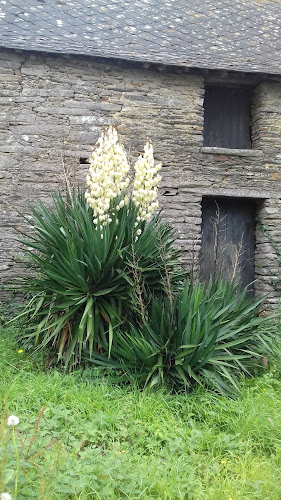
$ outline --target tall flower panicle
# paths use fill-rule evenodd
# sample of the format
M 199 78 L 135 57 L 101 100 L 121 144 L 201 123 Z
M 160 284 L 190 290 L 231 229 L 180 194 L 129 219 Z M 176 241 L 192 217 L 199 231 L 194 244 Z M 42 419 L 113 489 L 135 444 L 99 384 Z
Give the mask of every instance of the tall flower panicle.
M 122 193 L 128 186 L 130 181 L 128 176 L 129 166 L 126 153 L 123 145 L 119 143 L 117 131 L 112 126 L 105 132 L 103 132 L 98 140 L 98 146 L 91 156 L 90 161 L 89 174 L 87 177 L 87 184 L 89 188 L 85 195 L 88 203 L 92 208 L 94 213 L 94 223 L 97 223 L 97 216 L 102 226 L 111 221 L 109 212 L 111 201 Z
M 155 164 L 153 152 L 153 146 L 149 140 L 144 147 L 144 153 L 140 155 L 134 166 L 135 172 L 135 177 L 132 198 L 139 210 L 139 217 L 143 220 L 148 220 L 151 216 L 154 210 L 158 208 L 158 203 L 157 198 L 158 190 L 157 186 L 161 179 L 161 176 L 157 173 L 161 168 L 161 163 Z

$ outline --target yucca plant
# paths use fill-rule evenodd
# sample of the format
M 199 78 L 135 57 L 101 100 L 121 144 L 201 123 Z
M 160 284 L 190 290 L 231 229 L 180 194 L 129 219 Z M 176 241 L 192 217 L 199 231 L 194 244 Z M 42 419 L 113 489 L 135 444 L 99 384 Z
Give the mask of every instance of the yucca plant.
M 101 345 L 106 345 L 109 355 L 113 338 L 113 326 L 123 321 L 135 308 L 135 296 L 137 284 L 144 292 L 160 295 L 163 285 L 164 265 L 168 267 L 174 286 L 182 277 L 182 271 L 178 261 L 179 251 L 173 248 L 173 232 L 167 224 L 161 223 L 157 217 L 152 218 L 149 222 L 137 221 L 138 211 L 132 200 L 117 211 L 116 207 L 122 198 L 117 197 L 113 200 L 110 212 L 112 220 L 101 227 L 100 223 L 93 225 L 93 211 L 89 206 L 85 198 L 85 192 L 81 190 L 68 195 L 65 201 L 59 192 L 53 198 L 54 205 L 52 209 L 41 203 L 31 210 L 32 219 L 26 219 L 32 230 L 22 239 L 30 260 L 29 264 L 33 269 L 33 276 L 28 276 L 20 286 L 32 296 L 22 315 L 26 323 L 25 338 L 27 342 L 31 341 L 41 348 L 50 346 L 67 367 L 71 368 L 80 362 L 83 350 L 87 348 L 91 356 L 93 352 L 101 349 Z M 138 239 L 136 233 L 138 227 Z
M 146 320 L 138 325 L 131 325 L 127 330 L 117 329 L 112 347 L 110 361 L 101 355 L 95 355 L 92 362 L 118 369 L 123 368 L 124 373 L 138 380 L 141 384 L 152 386 L 166 384 L 178 390 L 189 388 L 195 383 L 207 386 L 221 393 L 233 396 L 239 389 L 236 376 L 240 373 L 250 374 L 252 369 L 259 361 L 262 355 L 260 349 L 255 348 L 257 343 L 264 343 L 264 349 L 269 348 L 273 337 L 268 330 L 263 333 L 262 326 L 271 319 L 259 317 L 258 312 L 262 299 L 246 298 L 246 290 L 238 294 L 234 284 L 218 281 L 214 283 L 210 282 L 207 287 L 198 283 L 192 286 L 188 280 L 183 291 L 172 300 L 168 297 L 155 299 L 151 301 Z

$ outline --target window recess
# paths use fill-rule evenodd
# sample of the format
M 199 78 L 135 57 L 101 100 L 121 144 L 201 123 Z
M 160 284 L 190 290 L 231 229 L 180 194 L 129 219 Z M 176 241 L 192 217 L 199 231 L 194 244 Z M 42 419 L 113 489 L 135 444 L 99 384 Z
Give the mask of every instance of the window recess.
M 251 149 L 251 100 L 252 88 L 238 88 L 218 86 L 206 86 L 204 104 L 204 136 L 203 147 L 212 147 L 234 149 Z

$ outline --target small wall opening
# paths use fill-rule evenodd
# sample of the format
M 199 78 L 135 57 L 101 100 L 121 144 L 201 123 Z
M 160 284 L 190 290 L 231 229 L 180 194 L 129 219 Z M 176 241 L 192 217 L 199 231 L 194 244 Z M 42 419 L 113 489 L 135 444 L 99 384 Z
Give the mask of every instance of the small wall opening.
M 253 283 L 255 276 L 255 256 L 257 200 L 240 198 L 208 197 L 203 197 L 202 204 L 201 248 L 199 257 L 200 271 L 200 281 L 206 281 L 220 277 L 225 280 L 230 281 L 235 280 L 240 290 L 248 285 L 248 293 L 253 293 L 254 288 Z
M 90 163 L 89 158 L 84 157 L 80 157 L 80 165 L 84 165 L 86 164 L 88 165 Z

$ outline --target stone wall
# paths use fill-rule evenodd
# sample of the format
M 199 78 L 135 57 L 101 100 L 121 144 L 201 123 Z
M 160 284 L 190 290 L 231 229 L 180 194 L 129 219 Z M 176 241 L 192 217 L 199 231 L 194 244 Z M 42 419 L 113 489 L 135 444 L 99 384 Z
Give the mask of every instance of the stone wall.
M 271 196 L 267 193 L 263 196 L 264 200 L 260 205 L 257 214 L 263 225 L 269 229 L 270 234 L 277 246 L 281 249 L 281 192 L 280 188 L 281 172 L 281 84 L 276 78 L 276 82 L 266 83 L 261 83 L 256 89 L 253 102 L 253 132 L 254 146 L 263 152 L 263 166 L 264 178 L 270 180 L 271 185 L 276 184 Z M 276 259 L 276 252 L 270 242 L 267 234 L 257 228 L 256 239 L 256 288 L 257 292 L 268 293 L 268 302 L 272 304 L 278 304 L 280 293 L 275 290 L 281 270 Z
M 204 76 L 155 67 L 144 67 L 117 62 L 96 61 L 87 59 L 2 51 L 0 55 L 0 179 L 1 205 L 0 220 L 1 228 L 0 263 L 1 281 L 21 273 L 21 265 L 18 258 L 19 249 L 13 227 L 21 228 L 23 223 L 18 211 L 26 213 L 28 205 L 38 200 L 49 202 L 51 192 L 59 185 L 63 185 L 63 164 L 84 183 L 87 165 L 80 165 L 80 159 L 89 156 L 102 128 L 111 124 L 115 125 L 133 161 L 142 150 L 147 137 L 152 138 L 156 159 L 163 163 L 160 203 L 164 208 L 164 216 L 172 221 L 177 230 L 178 242 L 185 250 L 184 260 L 190 265 L 196 260 L 200 243 L 202 196 L 224 196 L 249 197 L 261 200 L 260 217 L 271 225 L 279 242 L 280 195 L 281 127 L 281 84 L 277 81 L 261 84 L 256 90 L 253 105 L 253 129 L 255 150 L 246 152 L 203 149 L 203 116 Z M 258 291 L 267 290 L 275 263 L 264 236 L 257 233 L 257 275 L 259 279 Z M 269 300 L 276 301 L 278 297 L 273 291 Z

